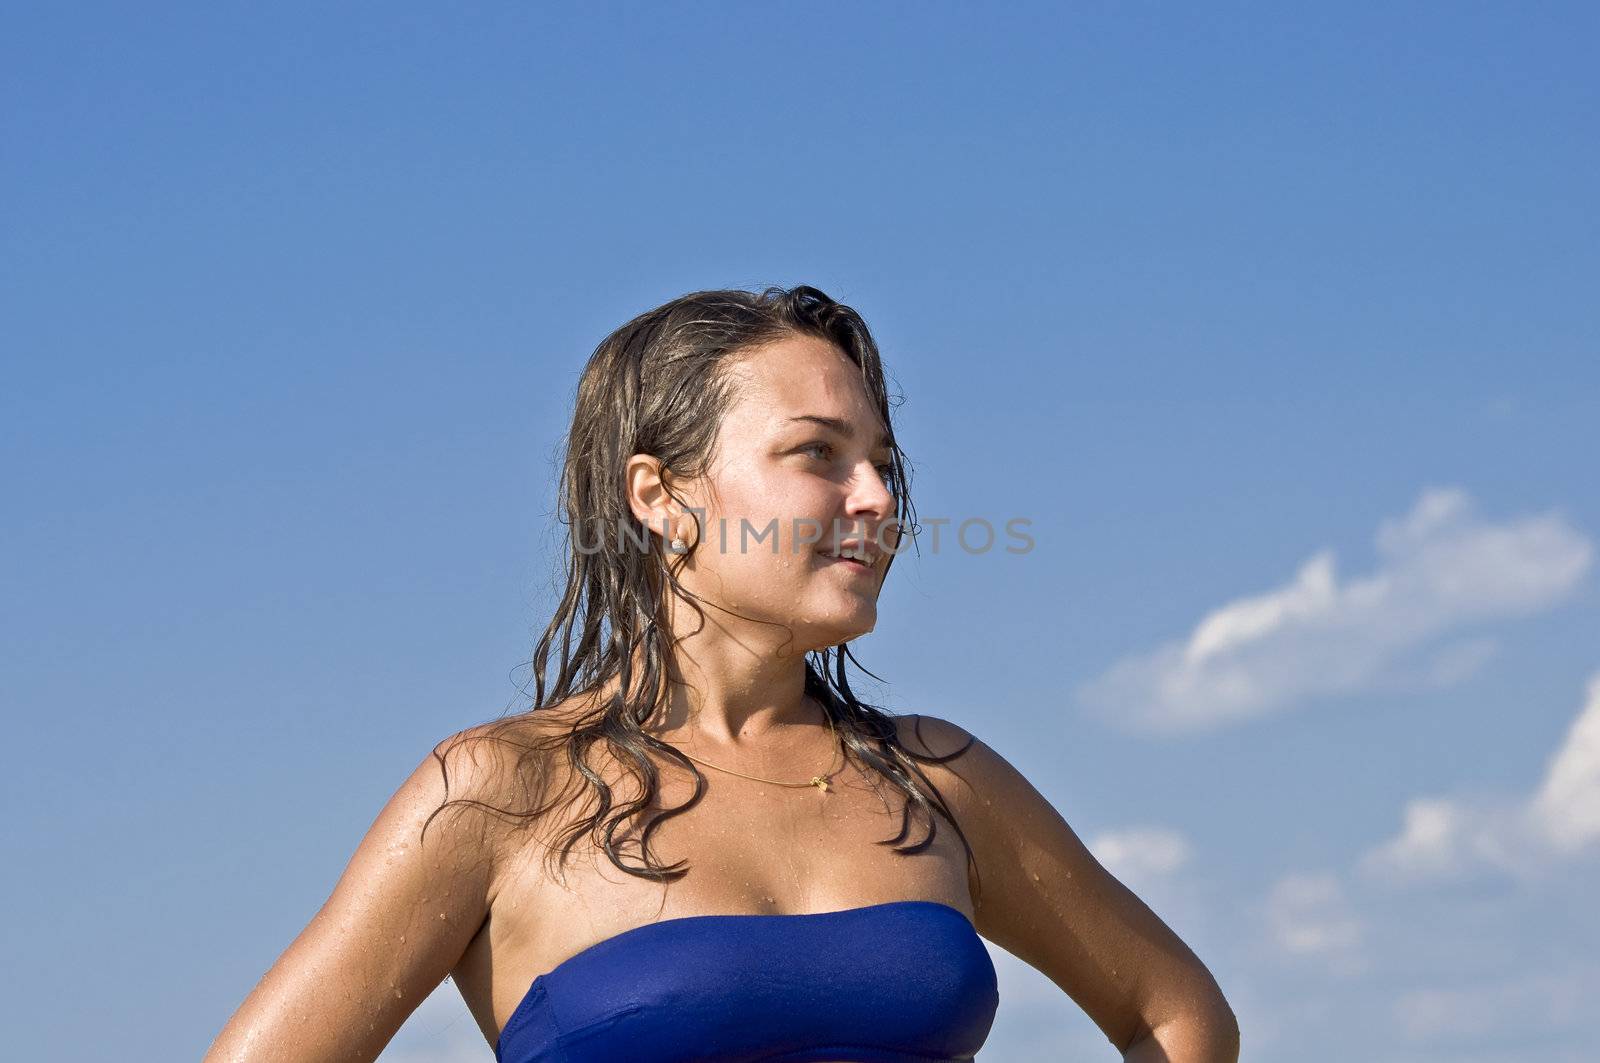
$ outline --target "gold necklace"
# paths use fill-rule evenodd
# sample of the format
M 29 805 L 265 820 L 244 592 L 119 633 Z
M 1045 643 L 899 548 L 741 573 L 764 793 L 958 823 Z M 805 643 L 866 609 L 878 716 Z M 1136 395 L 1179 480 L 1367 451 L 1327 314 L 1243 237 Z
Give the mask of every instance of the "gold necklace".
M 784 787 L 809 787 L 814 786 L 825 793 L 831 792 L 828 780 L 838 769 L 833 767 L 824 775 L 813 776 L 807 783 L 786 783 L 763 779 L 741 773 L 715 765 L 687 753 L 680 749 L 684 756 L 698 763 L 751 780 Z M 833 746 L 838 747 L 837 735 L 831 716 L 824 710 L 833 740 Z

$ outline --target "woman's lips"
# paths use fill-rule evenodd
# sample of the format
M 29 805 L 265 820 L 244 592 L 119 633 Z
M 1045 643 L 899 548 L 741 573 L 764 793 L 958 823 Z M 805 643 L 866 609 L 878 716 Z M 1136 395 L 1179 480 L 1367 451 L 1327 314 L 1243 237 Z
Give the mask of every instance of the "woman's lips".
M 848 557 L 823 554 L 820 555 L 825 563 L 834 564 L 841 564 L 849 566 L 852 571 L 862 574 L 866 574 L 872 572 L 872 566 Z

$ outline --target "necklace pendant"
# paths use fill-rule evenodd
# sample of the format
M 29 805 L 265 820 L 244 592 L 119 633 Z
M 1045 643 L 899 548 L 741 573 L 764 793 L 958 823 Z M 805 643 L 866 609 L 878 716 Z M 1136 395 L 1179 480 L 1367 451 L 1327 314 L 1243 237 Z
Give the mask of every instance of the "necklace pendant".
M 820 776 L 814 776 L 810 784 L 816 786 L 823 792 L 829 792 L 829 785 L 827 781 Z

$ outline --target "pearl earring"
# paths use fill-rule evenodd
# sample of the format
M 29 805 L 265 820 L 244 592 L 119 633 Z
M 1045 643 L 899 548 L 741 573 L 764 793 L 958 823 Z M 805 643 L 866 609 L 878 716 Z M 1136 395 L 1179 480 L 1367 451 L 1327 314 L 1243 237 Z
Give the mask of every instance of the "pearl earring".
M 671 541 L 669 548 L 671 552 L 679 554 L 687 552 L 688 548 L 687 543 L 681 538 L 674 537 Z

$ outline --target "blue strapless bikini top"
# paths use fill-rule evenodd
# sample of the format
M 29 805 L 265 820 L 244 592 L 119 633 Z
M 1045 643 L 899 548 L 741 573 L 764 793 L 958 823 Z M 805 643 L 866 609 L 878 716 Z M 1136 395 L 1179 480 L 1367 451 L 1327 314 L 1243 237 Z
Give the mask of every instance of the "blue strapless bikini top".
M 938 902 L 912 899 L 829 912 L 788 915 L 699 915 L 667 919 L 633 928 L 584 949 L 535 980 L 499 1035 L 497 1063 L 688 1063 L 815 1063 L 820 1060 L 871 1063 L 955 1063 L 972 1060 L 990 1031 L 998 1005 L 997 976 L 987 949 L 968 918 L 957 908 Z

